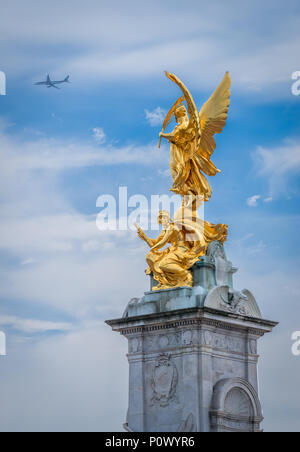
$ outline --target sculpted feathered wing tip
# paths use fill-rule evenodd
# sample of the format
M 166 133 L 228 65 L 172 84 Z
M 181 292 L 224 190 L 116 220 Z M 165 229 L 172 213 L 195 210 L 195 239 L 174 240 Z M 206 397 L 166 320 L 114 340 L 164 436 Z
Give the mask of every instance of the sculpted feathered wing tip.
M 214 137 L 215 133 L 221 133 L 226 123 L 230 102 L 230 94 L 231 78 L 229 72 L 226 72 L 220 84 L 208 100 L 202 107 L 199 113 L 201 132 L 201 136 L 200 145 L 197 152 L 198 155 L 210 160 L 210 157 L 213 153 L 216 147 L 216 143 Z

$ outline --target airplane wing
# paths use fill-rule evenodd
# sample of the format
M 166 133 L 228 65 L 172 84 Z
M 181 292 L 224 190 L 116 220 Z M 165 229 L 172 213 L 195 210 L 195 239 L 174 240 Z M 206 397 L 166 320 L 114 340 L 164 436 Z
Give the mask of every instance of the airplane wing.
M 54 84 L 53 85 L 52 81 L 50 85 L 48 85 L 48 88 L 54 87 L 52 88 L 61 89 L 59 88 Z
M 69 75 L 63 80 L 55 81 L 51 81 L 51 83 L 58 84 L 66 83 L 70 83 L 70 77 Z

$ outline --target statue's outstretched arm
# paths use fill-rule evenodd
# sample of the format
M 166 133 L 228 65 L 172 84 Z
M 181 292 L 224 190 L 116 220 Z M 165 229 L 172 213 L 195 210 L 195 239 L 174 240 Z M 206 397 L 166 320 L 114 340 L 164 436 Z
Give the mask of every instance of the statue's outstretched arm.
M 165 133 L 161 132 L 159 136 L 163 138 L 165 138 L 169 140 L 173 139 L 175 138 L 175 134 L 174 131 L 170 133 Z
M 176 126 L 173 131 L 169 133 L 165 133 L 161 132 L 159 136 L 161 137 L 159 138 L 165 138 L 172 142 L 173 141 L 176 139 L 176 135 L 177 136 L 179 131 L 182 131 L 186 129 L 188 125 L 183 123 Z
M 157 242 L 153 247 L 152 245 L 151 251 L 157 250 L 163 248 L 168 242 L 171 235 L 173 231 L 171 227 L 165 231 L 163 231 L 164 234 L 160 241 L 159 239 L 163 235 L 161 234 Z
M 157 239 L 153 239 L 149 238 L 141 228 L 135 223 L 135 228 L 136 226 L 139 237 L 147 243 L 150 248 L 151 248 L 162 239 L 163 235 L 163 232 L 161 233 Z

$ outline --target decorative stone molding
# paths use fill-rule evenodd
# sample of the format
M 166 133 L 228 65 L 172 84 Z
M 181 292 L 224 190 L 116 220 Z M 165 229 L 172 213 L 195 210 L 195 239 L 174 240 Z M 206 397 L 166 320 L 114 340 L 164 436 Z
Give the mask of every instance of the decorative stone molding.
M 204 337 L 207 345 L 211 346 L 213 349 L 217 349 L 227 351 L 225 352 L 245 353 L 245 343 L 242 337 L 236 337 L 231 335 L 227 335 L 219 333 L 212 334 L 208 331 L 204 333 Z
M 176 331 L 187 328 L 185 327 L 202 328 L 206 326 L 211 326 L 215 328 L 220 328 L 224 330 L 240 332 L 247 332 L 256 336 L 261 336 L 265 333 L 260 329 L 251 327 L 245 324 L 235 325 L 229 321 L 236 318 L 250 321 L 252 318 L 245 316 L 229 313 L 227 313 L 226 322 L 212 318 L 206 317 L 205 314 L 218 314 L 218 310 L 208 307 L 203 308 L 194 308 L 178 311 L 174 311 L 168 315 L 165 315 L 158 324 L 152 324 L 151 318 L 155 319 L 157 316 L 153 314 L 148 316 L 149 320 L 149 324 L 142 324 L 136 325 L 128 319 L 117 319 L 119 330 L 124 336 L 129 336 L 158 331 L 168 331 L 172 330 Z M 184 313 L 197 314 L 192 318 L 186 318 L 183 320 L 177 320 L 177 315 L 181 312 Z M 264 320 L 261 324 L 265 325 L 267 323 L 270 327 L 274 327 L 277 322 L 269 322 Z M 175 315 L 176 319 L 168 319 Z M 112 323 L 107 320 L 108 325 Z M 128 326 L 131 322 L 133 326 Z
M 256 391 L 249 382 L 241 378 L 221 379 L 214 388 L 210 413 L 211 425 L 211 431 L 216 432 L 224 432 L 228 431 L 237 432 L 260 432 L 260 424 L 263 420 L 260 402 Z

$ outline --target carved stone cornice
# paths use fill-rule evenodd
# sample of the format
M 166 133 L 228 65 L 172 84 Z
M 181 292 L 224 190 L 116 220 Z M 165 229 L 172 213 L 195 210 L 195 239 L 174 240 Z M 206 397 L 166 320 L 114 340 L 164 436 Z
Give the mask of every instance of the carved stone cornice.
M 212 327 L 229 331 L 236 331 L 250 334 L 258 337 L 263 335 L 277 325 L 276 322 L 260 319 L 254 319 L 250 317 L 219 311 L 209 308 L 204 307 L 202 308 L 191 308 L 156 314 L 152 314 L 141 316 L 111 320 L 106 321 L 115 331 L 119 331 L 121 334 L 126 336 L 146 333 L 150 332 L 191 327 L 195 327 L 200 329 L 206 326 Z

